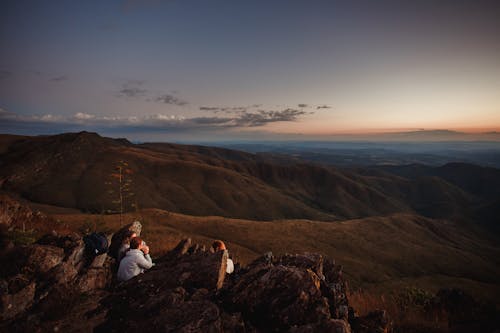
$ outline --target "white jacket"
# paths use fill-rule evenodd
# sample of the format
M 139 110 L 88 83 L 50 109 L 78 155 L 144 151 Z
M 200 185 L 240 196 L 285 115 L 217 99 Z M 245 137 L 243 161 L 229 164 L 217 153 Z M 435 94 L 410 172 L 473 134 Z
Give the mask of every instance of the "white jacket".
M 229 274 L 233 273 L 234 271 L 234 264 L 232 260 L 228 258 L 227 261 L 226 273 Z
M 126 281 L 144 272 L 145 269 L 150 269 L 153 265 L 152 260 L 149 254 L 144 254 L 141 250 L 137 249 L 131 249 L 126 252 L 124 258 L 120 262 L 117 277 L 119 281 Z

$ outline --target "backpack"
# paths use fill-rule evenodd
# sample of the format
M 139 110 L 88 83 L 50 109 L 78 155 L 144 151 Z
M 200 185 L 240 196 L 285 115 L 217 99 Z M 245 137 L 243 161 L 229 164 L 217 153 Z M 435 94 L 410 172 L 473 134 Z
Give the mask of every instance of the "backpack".
M 106 253 L 108 249 L 109 243 L 108 245 L 108 240 L 105 234 L 101 232 L 102 233 L 95 233 L 95 232 L 90 234 L 83 237 L 84 245 L 85 243 L 85 248 L 88 253 L 93 255 L 96 256 Z

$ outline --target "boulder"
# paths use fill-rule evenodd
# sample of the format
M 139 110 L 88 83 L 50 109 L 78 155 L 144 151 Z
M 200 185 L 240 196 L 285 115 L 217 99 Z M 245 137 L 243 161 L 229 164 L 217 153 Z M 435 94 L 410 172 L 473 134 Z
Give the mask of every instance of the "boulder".
M 64 262 L 55 267 L 49 272 L 48 277 L 53 281 L 58 284 L 67 284 L 73 281 L 78 274 L 78 272 L 74 265 L 73 265 L 68 262 Z
M 280 265 L 274 266 L 261 265 L 254 268 L 243 276 L 229 291 L 228 301 L 231 307 L 241 312 L 257 326 L 263 324 L 272 330 L 282 331 L 287 330 L 295 326 L 310 323 L 322 323 L 330 320 L 330 313 L 327 299 L 323 297 L 320 288 L 320 280 L 312 270 Z
M 14 228 L 24 230 L 38 226 L 45 226 L 53 222 L 50 218 L 38 211 L 33 211 L 30 207 L 14 198 L 4 193 L 0 193 L 0 225 L 9 229 Z
M 0 331 L 12 329 L 12 330 L 31 331 L 45 320 L 57 320 L 70 314 L 71 310 L 79 303 L 82 293 L 88 293 L 92 294 L 109 286 L 112 280 L 111 267 L 113 260 L 106 255 L 95 257 L 85 255 L 83 240 L 75 235 L 61 236 L 52 234 L 43 237 L 35 244 L 15 248 L 7 252 L 2 253 L 2 263 L 8 263 L 9 269 L 2 270 L 0 298 L 0 318 L 7 321 L 0 323 Z
M 142 274 L 126 282 L 125 286 L 144 285 L 148 287 L 159 288 L 158 290 L 174 288 L 179 286 L 191 289 L 197 289 L 204 288 L 210 290 L 218 290 L 223 286 L 227 261 L 227 251 L 220 251 L 214 254 L 207 252 L 202 252 L 190 255 L 186 255 L 170 260 L 161 260 L 150 270 L 146 274 Z
M 31 270 L 35 273 L 41 274 L 43 275 L 62 262 L 64 258 L 64 250 L 61 248 L 49 245 L 40 245 L 36 244 L 28 247 L 27 250 L 27 256 L 26 260 L 27 266 L 24 268 Z
M 307 253 L 302 255 L 292 255 L 286 254 L 282 256 L 278 259 L 278 263 L 279 263 L 285 266 L 292 266 L 300 268 L 309 269 L 316 273 L 319 278 L 323 280 L 324 279 L 323 270 L 323 255 Z
M 6 320 L 12 318 L 28 309 L 33 303 L 35 295 L 36 287 L 36 282 L 32 282 L 20 290 L 14 293 L 0 295 L 0 320 Z
M 84 270 L 84 272 L 79 275 L 76 282 L 77 289 L 81 292 L 87 292 L 104 289 L 110 285 L 113 278 L 112 273 L 112 268 L 114 261 L 113 259 L 105 254 L 97 256 L 88 268 Z M 99 260 L 96 262 L 97 258 Z
M 117 258 L 119 249 L 122 244 L 126 234 L 128 231 L 132 231 L 136 233 L 138 237 L 139 236 L 140 236 L 142 230 L 142 226 L 140 222 L 138 221 L 134 221 L 134 222 L 125 226 L 113 234 L 110 244 L 108 252 L 108 254 L 112 257 L 116 259 Z

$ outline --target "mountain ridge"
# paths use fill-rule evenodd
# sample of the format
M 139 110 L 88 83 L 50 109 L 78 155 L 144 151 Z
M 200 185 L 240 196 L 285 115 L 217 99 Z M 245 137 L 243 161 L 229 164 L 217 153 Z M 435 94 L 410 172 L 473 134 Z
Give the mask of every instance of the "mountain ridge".
M 211 147 L 162 143 L 133 144 L 123 139 L 104 138 L 94 133 L 85 132 L 30 138 L 25 137 L 10 144 L 9 149 L 1 155 L 0 172 L 1 190 L 19 193 L 31 201 L 94 212 L 102 212 L 114 208 L 106 184 L 118 161 L 126 161 L 133 173 L 135 198 L 139 207 L 150 208 L 159 208 L 192 215 L 214 215 L 261 220 L 269 220 L 285 218 L 303 218 L 328 221 L 356 218 L 402 212 L 417 213 L 432 217 L 463 218 L 471 215 L 467 208 L 475 203 L 475 198 L 462 187 L 439 176 L 433 175 L 412 179 L 386 173 L 375 175 L 352 169 L 342 169 L 299 161 L 276 160 L 267 156 Z M 495 176 L 499 171 L 492 169 Z

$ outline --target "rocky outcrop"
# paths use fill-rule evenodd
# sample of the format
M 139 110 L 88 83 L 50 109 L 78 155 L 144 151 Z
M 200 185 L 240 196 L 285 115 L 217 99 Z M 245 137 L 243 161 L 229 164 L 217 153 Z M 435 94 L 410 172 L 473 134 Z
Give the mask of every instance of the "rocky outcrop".
M 120 332 L 137 330 L 155 332 L 323 332 L 347 333 L 353 332 L 350 321 L 370 332 L 370 321 L 348 316 L 349 308 L 341 266 L 318 254 L 286 255 L 275 257 L 269 252 L 242 269 L 238 266 L 233 274 L 226 275 L 227 251 L 211 252 L 187 239 L 180 242 L 172 251 L 157 259 L 153 268 L 124 283 L 112 282 L 111 269 L 113 262 L 110 256 L 86 257 L 81 238 L 75 235 L 64 236 L 48 235 L 39 240 L 36 244 L 15 249 L 10 255 L 16 258 L 15 269 L 5 273 L 0 281 L 1 319 L 0 330 L 27 331 L 54 331 L 64 327 L 67 331 L 94 332 Z
M 6 228 L 10 228 L 15 227 L 24 229 L 32 227 L 46 222 L 49 218 L 45 215 L 38 211 L 34 211 L 29 207 L 14 199 L 8 195 L 0 193 L 0 225 Z
M 246 268 L 237 270 L 233 275 L 224 274 L 227 260 L 227 251 L 221 251 L 214 254 L 188 240 L 183 241 L 172 251 L 156 261 L 156 266 L 146 273 L 116 287 L 110 295 L 102 301 L 102 310 L 108 313 L 105 321 L 96 328 L 96 332 L 116 332 L 138 329 L 151 331 L 180 332 L 262 332 L 280 331 L 301 332 L 351 332 L 347 317 L 347 300 L 340 268 L 320 255 L 308 254 L 277 257 L 267 254 L 255 261 Z
M 0 320 L 5 323 L 14 318 L 21 322 L 24 314 L 29 313 L 30 320 L 40 319 L 61 305 L 69 297 L 79 294 L 106 288 L 111 283 L 111 260 L 105 255 L 95 257 L 87 255 L 81 237 L 74 235 L 63 236 L 47 235 L 40 239 L 36 244 L 16 247 L 2 253 L 0 257 L 0 287 Z

